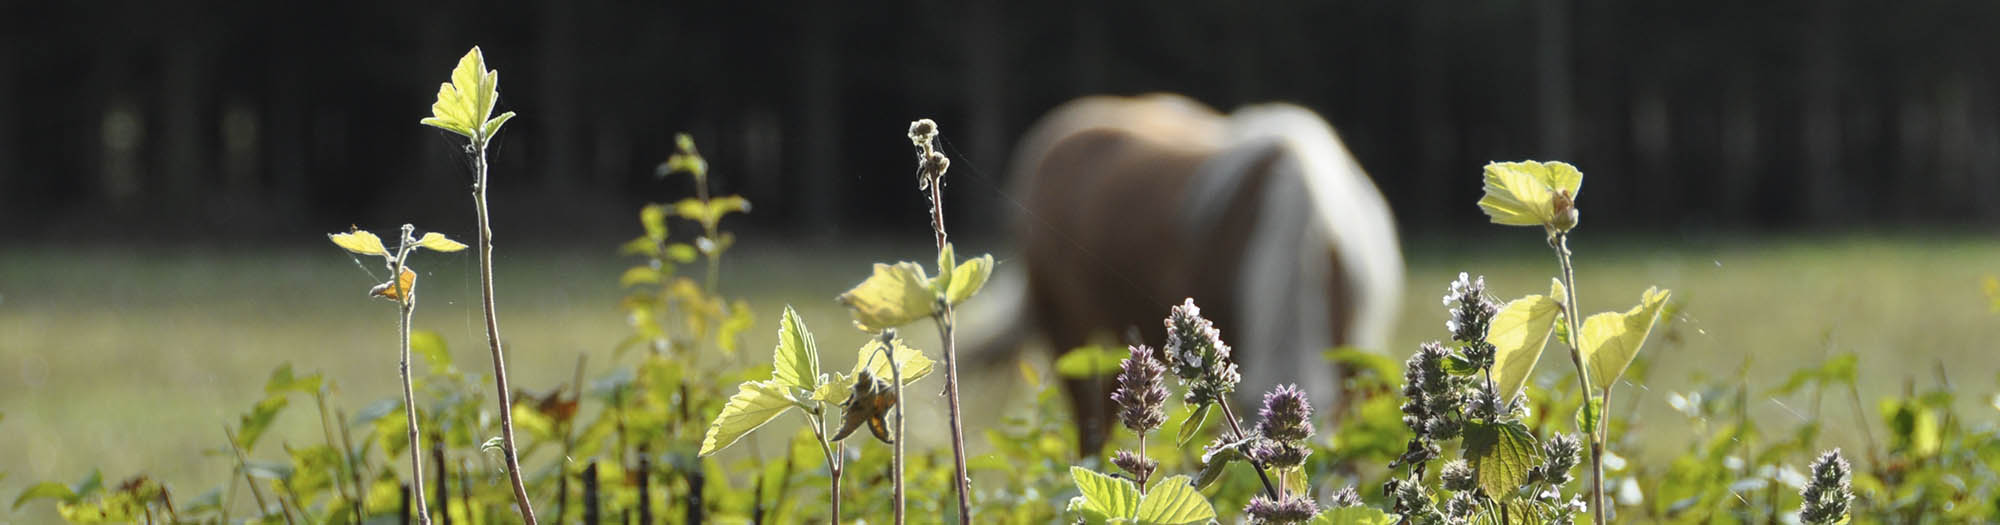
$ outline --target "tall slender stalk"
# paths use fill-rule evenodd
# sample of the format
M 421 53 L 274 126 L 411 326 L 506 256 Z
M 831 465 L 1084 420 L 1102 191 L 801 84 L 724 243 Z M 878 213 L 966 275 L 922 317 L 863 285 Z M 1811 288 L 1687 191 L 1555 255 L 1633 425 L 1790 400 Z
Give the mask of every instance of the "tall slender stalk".
M 958 520 L 962 525 L 971 523 L 969 499 L 970 482 L 967 469 L 958 385 L 957 364 L 954 332 L 955 316 L 949 300 L 941 300 L 939 308 L 933 319 L 939 330 L 944 349 L 945 384 L 954 457 L 955 479 L 953 484 L 958 500 Z M 912 123 L 910 137 L 919 150 L 919 164 L 920 190 L 928 190 L 935 241 L 940 255 L 947 249 L 948 235 L 945 227 L 942 196 L 943 176 L 949 165 L 949 159 L 935 149 L 931 140 L 937 135 L 937 125 L 927 118 Z M 940 272 L 952 272 L 952 268 L 940 268 Z
M 1592 380 L 1584 363 L 1580 346 L 1581 334 L 1578 317 L 1581 311 L 1577 304 L 1577 296 L 1571 252 L 1567 245 L 1567 232 L 1554 233 L 1551 244 L 1555 251 L 1561 268 L 1565 292 L 1564 316 L 1568 330 L 1572 361 L 1577 369 L 1581 392 L 1585 394 L 1584 408 L 1590 411 L 1589 398 L 1593 390 Z M 1591 511 L 1594 525 L 1602 525 L 1606 522 L 1603 493 L 1603 468 L 1604 434 L 1594 429 L 1586 429 L 1590 443 L 1591 477 Z M 1600 407 L 1596 423 L 1600 427 L 1604 425 L 1604 417 Z M 1608 402 L 1608 384 L 1605 388 Z
M 905 523 L 906 496 L 904 475 L 905 463 L 904 403 L 903 398 L 903 383 L 899 364 L 894 357 L 894 345 L 895 331 L 891 329 L 884 331 L 881 337 L 882 351 L 891 369 L 891 382 L 896 402 L 893 408 L 894 431 L 891 474 L 893 485 L 892 499 L 894 524 L 901 525 Z
M 1241 441 L 1249 437 L 1242 430 L 1226 398 L 1217 401 L 1223 410 L 1225 419 L 1229 424 L 1235 440 Z M 1277 489 L 1266 472 L 1262 464 L 1253 460 L 1249 461 L 1257 473 L 1268 496 L 1274 500 L 1282 499 Z
M 390 287 L 395 290 L 399 309 L 400 358 L 398 367 L 402 382 L 407 422 L 407 435 L 414 492 L 415 512 L 419 523 L 426 525 L 431 523 L 426 500 L 423 490 L 425 486 L 422 467 L 418 412 L 414 401 L 413 384 L 410 371 L 411 349 L 411 324 L 414 310 L 413 285 L 403 289 L 402 275 L 406 268 L 406 258 L 415 245 L 413 225 L 405 224 L 400 231 L 399 244 L 390 277 Z
M 477 246 L 485 325 L 494 371 L 502 435 L 502 451 L 509 477 L 524 523 L 531 525 L 538 523 L 521 474 L 513 428 L 510 393 L 495 304 L 491 236 L 487 197 L 488 177 L 487 144 L 482 138 L 471 143 L 476 180 L 473 190 L 477 219 Z

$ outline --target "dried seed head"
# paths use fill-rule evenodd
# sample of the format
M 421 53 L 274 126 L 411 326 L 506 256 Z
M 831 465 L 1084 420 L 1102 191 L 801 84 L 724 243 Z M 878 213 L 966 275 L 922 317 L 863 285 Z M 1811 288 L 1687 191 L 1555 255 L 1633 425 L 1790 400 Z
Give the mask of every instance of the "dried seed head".
M 1477 483 L 1474 469 L 1464 459 L 1447 462 L 1440 471 L 1440 477 L 1445 489 L 1457 492 L 1469 491 L 1477 487 Z

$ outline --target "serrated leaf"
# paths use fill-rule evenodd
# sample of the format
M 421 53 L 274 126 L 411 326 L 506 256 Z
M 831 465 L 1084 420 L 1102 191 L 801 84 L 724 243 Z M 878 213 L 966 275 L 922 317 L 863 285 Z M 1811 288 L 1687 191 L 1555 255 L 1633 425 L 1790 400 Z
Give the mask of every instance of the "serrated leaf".
M 1200 429 L 1205 423 L 1208 413 L 1213 405 L 1204 403 L 1196 407 L 1182 423 L 1176 439 L 1176 447 L 1183 447 L 1195 437 Z
M 1658 318 L 1662 307 L 1671 295 L 1670 291 L 1660 290 L 1656 287 L 1648 289 L 1643 295 L 1641 303 L 1625 313 L 1606 312 L 1594 315 L 1582 322 L 1580 339 L 1586 365 L 1590 371 L 1590 384 L 1599 388 L 1606 388 L 1615 383 L 1636 356 Z
M 773 367 L 773 379 L 780 384 L 811 391 L 818 387 L 819 369 L 819 358 L 813 336 L 793 308 L 788 304 L 782 313 L 777 345 L 774 350 Z
M 466 249 L 467 245 L 451 239 L 440 233 L 436 232 L 428 232 L 416 242 L 417 246 L 439 252 L 456 252 Z
M 1464 456 L 1473 467 L 1480 487 L 1490 496 L 1502 500 L 1511 499 L 1518 488 L 1526 483 L 1530 469 L 1538 463 L 1535 439 L 1525 426 L 1517 421 L 1496 424 L 1473 421 L 1466 424 L 1464 432 Z
M 1496 162 L 1487 164 L 1484 169 L 1484 194 L 1477 204 L 1494 223 L 1506 225 L 1532 226 L 1553 224 L 1557 214 L 1556 201 L 1558 191 L 1566 191 L 1570 199 L 1575 199 L 1580 189 L 1582 174 L 1574 166 L 1561 162 L 1544 163 L 1530 160 L 1521 162 Z
M 1103 377 L 1115 374 L 1120 370 L 1120 363 L 1131 355 L 1128 351 L 1112 349 L 1096 345 L 1090 345 L 1072 349 L 1057 359 L 1054 366 L 1060 377 L 1075 379 L 1087 379 Z
M 13 509 L 18 509 L 23 505 L 28 502 L 40 499 L 53 499 L 64 502 L 73 502 L 79 498 L 70 487 L 56 482 L 43 482 L 29 487 L 18 494 L 12 506 Z
M 1140 506 L 1140 491 L 1132 482 L 1098 473 L 1082 467 L 1072 466 L 1070 470 L 1074 482 L 1080 493 L 1084 504 L 1071 509 L 1079 512 L 1094 522 L 1105 522 L 1115 519 L 1130 519 Z
M 1389 514 L 1375 508 L 1362 506 L 1332 508 L 1323 510 L 1307 523 L 1310 525 L 1392 525 L 1400 521 L 1400 515 Z
M 994 267 L 994 260 L 990 254 L 965 261 L 954 269 L 950 278 L 945 295 L 950 304 L 957 305 L 977 294 L 990 277 Z
M 1200 459 L 1202 465 L 1194 482 L 1197 489 L 1206 489 L 1221 478 L 1226 471 L 1229 464 L 1234 461 L 1245 459 L 1244 448 L 1251 444 L 1254 439 L 1245 439 L 1206 448 Z
M 934 313 L 936 297 L 927 286 L 928 280 L 922 267 L 914 263 L 902 262 L 894 265 L 876 263 L 871 276 L 855 287 L 839 296 L 836 300 L 850 309 L 857 327 L 864 331 L 877 332 L 929 317 Z
M 482 129 L 484 137 L 491 137 L 496 136 L 498 132 L 505 123 L 516 116 L 515 112 L 508 111 L 486 122 Z
M 338 246 L 352 253 L 363 255 L 387 256 L 389 255 L 379 236 L 365 230 L 356 230 L 346 233 L 328 234 L 329 239 Z
M 1143 497 L 1138 506 L 1136 517 L 1139 523 L 1166 525 L 1181 525 L 1193 523 L 1202 523 L 1215 518 L 1216 514 L 1210 502 L 1195 489 L 1186 475 L 1177 475 L 1156 482 Z
M 442 83 L 432 108 L 433 115 L 420 121 L 421 123 L 456 133 L 479 142 L 491 137 L 505 121 L 512 118 L 511 112 L 496 119 L 491 118 L 497 99 L 498 72 L 487 70 L 481 50 L 475 46 L 459 60 L 452 72 L 450 82 Z
M 935 362 L 918 350 L 907 345 L 903 339 L 898 338 L 892 341 L 894 348 L 889 354 L 895 361 L 900 371 L 903 385 L 907 386 L 925 377 L 935 369 Z M 846 377 L 851 378 L 859 375 L 864 365 L 874 377 L 886 379 L 893 376 L 889 361 L 883 358 L 883 345 L 879 338 L 874 338 L 863 344 L 858 351 L 855 366 Z M 846 392 L 842 392 L 844 400 Z
M 1491 320 L 1486 340 L 1496 348 L 1492 370 L 1498 393 L 1504 398 L 1511 398 L 1524 386 L 1541 356 L 1561 310 L 1560 302 L 1547 296 L 1530 295 L 1505 304 Z
M 771 381 L 744 382 L 739 388 L 739 392 L 730 398 L 709 428 L 704 438 L 698 456 L 707 457 L 735 443 L 745 435 L 767 423 L 795 405 L 786 395 L 784 387 Z

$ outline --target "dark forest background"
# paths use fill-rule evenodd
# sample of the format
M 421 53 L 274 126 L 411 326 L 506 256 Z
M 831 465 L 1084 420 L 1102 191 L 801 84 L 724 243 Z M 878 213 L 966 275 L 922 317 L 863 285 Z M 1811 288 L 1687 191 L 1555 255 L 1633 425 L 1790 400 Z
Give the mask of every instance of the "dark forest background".
M 501 75 L 501 109 L 521 112 L 497 143 L 494 187 L 497 230 L 542 236 L 630 234 L 637 204 L 684 197 L 688 183 L 653 176 L 679 130 L 694 133 L 725 192 L 741 192 L 758 206 L 739 226 L 808 237 L 865 235 L 890 224 L 923 227 L 905 126 L 924 115 L 941 122 L 953 162 L 954 228 L 993 229 L 1009 209 L 1003 180 L 1011 144 L 1040 114 L 1073 97 L 1095 93 L 1183 92 L 1219 108 L 1272 100 L 1298 102 L 1328 116 L 1383 189 L 1407 231 L 1443 231 L 1477 223 L 1478 168 L 1488 160 L 1569 159 L 1591 176 L 1581 202 L 1586 226 L 1655 231 L 1805 230 L 1937 225 L 1986 227 L 2000 218 L 2000 2 L 1437 0 L 1305 2 L 1099 2 L 970 0 L 962 2 L 363 2 L 10 2 L 0 10 L 0 202 L 0 238 L 55 239 L 78 235 L 146 238 L 189 229 L 213 238 L 280 237 L 405 221 L 469 229 L 467 180 L 451 137 L 417 124 L 457 58 L 476 43 Z

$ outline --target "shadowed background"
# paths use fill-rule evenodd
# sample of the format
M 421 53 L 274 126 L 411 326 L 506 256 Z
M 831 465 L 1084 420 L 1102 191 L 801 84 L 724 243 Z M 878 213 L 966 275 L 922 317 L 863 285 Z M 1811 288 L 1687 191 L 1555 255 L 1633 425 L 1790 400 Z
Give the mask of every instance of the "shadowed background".
M 279 362 L 328 373 L 349 410 L 395 393 L 391 308 L 362 296 L 385 272 L 358 264 L 320 239 L 353 224 L 382 232 L 408 221 L 470 242 L 472 218 L 456 137 L 417 124 L 457 58 L 475 44 L 502 75 L 500 109 L 521 112 L 494 145 L 493 189 L 500 312 L 518 385 L 540 391 L 567 380 L 579 352 L 604 365 L 629 330 L 617 310 L 618 243 L 639 233 L 638 206 L 691 195 L 686 177 L 655 178 L 676 131 L 691 131 L 710 162 L 718 194 L 743 194 L 756 208 L 723 224 L 744 239 L 724 267 L 724 293 L 748 297 L 759 316 L 746 347 L 762 358 L 782 304 L 797 304 L 826 348 L 850 348 L 862 339 L 830 299 L 881 260 L 930 260 L 929 232 L 904 129 L 913 117 L 936 117 L 953 160 L 947 208 L 960 252 L 1014 253 L 1003 227 L 1018 210 L 1003 178 L 1014 139 L 1042 113 L 1080 94 L 1180 91 L 1224 110 L 1258 101 L 1291 100 L 1324 113 L 1386 194 L 1406 239 L 1411 289 L 1390 356 L 1444 335 L 1436 298 L 1459 270 L 1486 274 L 1501 297 L 1541 291 L 1556 268 L 1534 232 L 1489 225 L 1477 209 L 1479 166 L 1490 160 L 1567 159 L 1589 174 L 1577 240 L 1579 284 L 1586 310 L 1623 309 L 1650 283 L 1674 289 L 1683 315 L 1647 346 L 1658 363 L 1644 386 L 1620 391 L 1655 452 L 1677 452 L 1686 424 L 1663 400 L 1696 377 L 1727 380 L 1745 365 L 1767 386 L 1832 352 L 1860 352 L 1867 400 L 1944 378 L 1990 393 L 1998 329 L 1976 282 L 2000 270 L 2000 80 L 2000 3 L 1925 0 L 1887 7 L 1859 2 L 1583 2 L 1559 0 L 1269 3 L 976 1 L 851 5 L 817 2 L 700 5 L 578 2 L 517 5 L 376 2 L 295 4 L 6 2 L 0 12 L 0 240 L 0 498 L 42 479 L 70 481 L 99 466 L 109 481 L 147 471 L 193 494 L 227 477 L 227 463 L 205 455 Z M 442 332 L 468 371 L 485 366 L 471 257 L 426 254 L 417 327 Z M 941 401 L 914 399 L 911 433 L 943 434 Z M 294 406 L 275 437 L 313 441 L 308 407 Z M 1853 417 L 1829 408 L 1829 438 L 1853 447 Z M 1776 397 L 1754 408 L 1788 425 L 1800 416 Z M 974 378 L 969 388 L 1007 391 L 1003 380 Z

